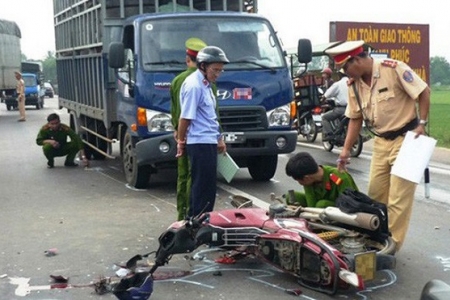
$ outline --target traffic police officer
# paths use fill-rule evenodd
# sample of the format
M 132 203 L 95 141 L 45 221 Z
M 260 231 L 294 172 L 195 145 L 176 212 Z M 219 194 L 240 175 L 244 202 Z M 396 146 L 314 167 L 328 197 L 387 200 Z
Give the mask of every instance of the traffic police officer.
M 48 123 L 41 128 L 36 139 L 36 143 L 42 147 L 44 154 L 48 160 L 47 165 L 48 168 L 54 168 L 54 157 L 67 156 L 64 165 L 67 167 L 73 167 L 78 165 L 74 161 L 76 154 L 80 152 L 84 166 L 88 166 L 88 161 L 84 154 L 84 149 L 82 140 L 70 127 L 64 124 L 61 124 L 60 119 L 58 114 L 52 113 L 47 118 Z M 69 137 L 71 141 L 67 141 Z
M 416 184 L 412 182 L 391 174 L 391 169 L 395 161 L 407 131 L 414 131 L 416 136 L 426 134 L 425 129 L 429 112 L 430 100 L 430 90 L 426 83 L 406 64 L 400 61 L 388 59 L 380 60 L 371 58 L 363 49 L 364 41 L 349 41 L 325 51 L 333 57 L 338 68 L 342 67 L 346 73 L 353 81 L 349 87 L 349 96 L 346 114 L 350 119 L 345 145 L 338 159 L 338 168 L 344 170 L 349 162 L 350 150 L 356 139 L 362 125 L 363 120 L 367 120 L 369 126 L 375 134 L 373 152 L 371 163 L 368 194 L 373 199 L 387 205 L 388 211 L 389 227 L 392 237 L 397 244 L 397 251 L 402 247 L 407 231 L 411 215 Z
M 19 120 L 17 121 L 22 122 L 26 121 L 25 110 L 25 99 L 26 101 L 25 94 L 25 84 L 21 73 L 16 71 L 15 73 L 15 77 L 17 81 L 17 85 L 16 89 L 18 105 L 20 116 Z
M 285 167 L 286 174 L 298 182 L 304 188 L 304 192 L 294 191 L 294 200 L 289 193 L 285 195 L 287 204 L 305 207 L 309 207 L 324 208 L 328 206 L 335 206 L 335 200 L 345 189 L 349 188 L 353 190 L 359 190 L 351 175 L 347 172 L 339 172 L 336 167 L 323 165 L 319 166 L 312 156 L 306 152 L 299 152 L 290 158 Z

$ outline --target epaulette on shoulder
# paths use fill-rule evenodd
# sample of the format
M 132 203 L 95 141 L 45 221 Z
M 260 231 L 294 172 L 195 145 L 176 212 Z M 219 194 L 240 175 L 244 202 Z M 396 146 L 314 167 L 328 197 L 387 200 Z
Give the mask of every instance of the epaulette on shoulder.
M 70 129 L 70 127 L 64 124 L 63 125 L 62 123 L 60 127 L 62 131 L 69 131 Z
M 398 62 L 393 60 L 385 60 L 380 64 L 383 66 L 389 67 L 392 68 L 396 68 L 396 67 L 398 64 Z
M 342 179 L 337 175 L 333 173 L 331 173 L 330 176 L 331 181 L 333 181 L 336 185 L 340 185 L 342 183 Z

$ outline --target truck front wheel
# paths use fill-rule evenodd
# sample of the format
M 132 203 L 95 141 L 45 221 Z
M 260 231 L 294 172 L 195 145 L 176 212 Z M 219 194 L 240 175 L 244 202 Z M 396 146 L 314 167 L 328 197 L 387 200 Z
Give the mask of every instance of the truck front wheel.
M 278 159 L 278 155 L 271 155 L 269 156 L 260 156 L 250 157 L 248 160 L 248 170 L 252 178 L 257 181 L 267 181 L 271 179 L 274 175 L 276 171 Z
M 151 173 L 150 167 L 144 166 L 139 167 L 137 164 L 136 154 L 135 147 L 133 142 L 132 137 L 129 133 L 126 133 L 122 142 L 121 143 L 121 148 L 123 167 L 127 183 L 136 188 L 146 188 L 148 184 L 150 177 Z

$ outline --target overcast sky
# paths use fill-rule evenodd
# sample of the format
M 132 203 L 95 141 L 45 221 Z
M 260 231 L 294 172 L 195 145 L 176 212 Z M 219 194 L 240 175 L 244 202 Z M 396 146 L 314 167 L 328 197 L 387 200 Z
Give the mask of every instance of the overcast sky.
M 299 38 L 310 38 L 313 44 L 321 44 L 327 42 L 329 38 L 329 22 L 334 21 L 376 22 L 399 23 L 430 24 L 430 56 L 443 56 L 450 62 L 449 38 L 450 34 L 450 20 L 447 10 L 439 3 L 430 1 L 430 5 L 416 3 L 408 0 L 380 0 L 376 1 L 344 0 L 340 1 L 332 0 L 306 1 L 298 0 L 259 0 L 259 13 L 267 17 L 273 24 L 283 42 L 285 47 L 296 47 Z M 30 59 L 44 59 L 49 51 L 55 51 L 53 23 L 53 11 L 52 0 L 0 0 L 0 19 L 5 19 L 15 21 L 21 29 L 22 35 L 21 45 L 23 53 Z

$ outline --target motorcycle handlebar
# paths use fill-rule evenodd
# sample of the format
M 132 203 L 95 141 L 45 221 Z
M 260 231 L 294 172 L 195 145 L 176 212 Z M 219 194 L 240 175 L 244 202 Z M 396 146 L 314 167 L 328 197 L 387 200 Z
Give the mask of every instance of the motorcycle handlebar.
M 210 215 L 207 213 L 204 214 L 200 217 L 198 221 L 199 223 L 200 224 L 209 219 Z
M 186 223 L 186 227 L 189 228 L 199 228 L 202 224 L 204 221 L 208 220 L 210 215 L 207 213 L 205 213 L 197 217 L 193 217 Z

